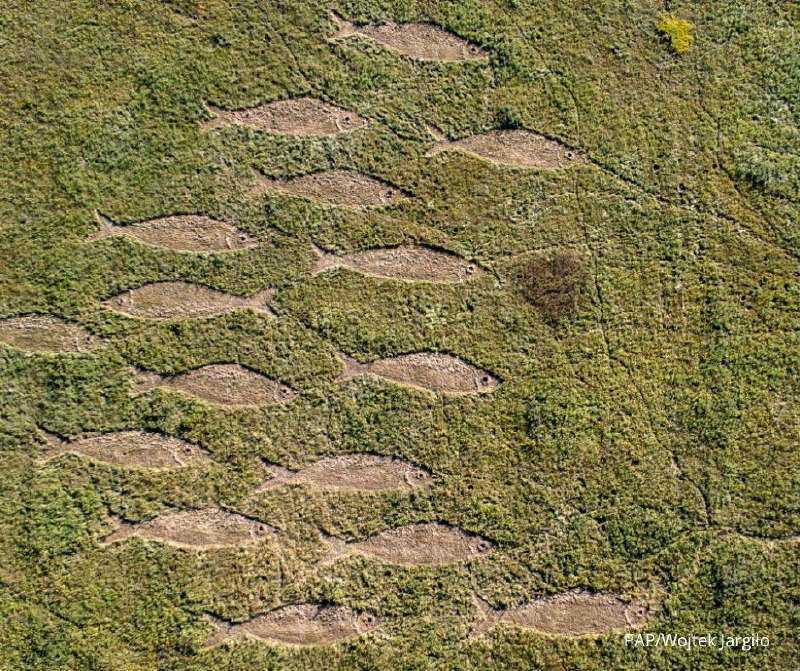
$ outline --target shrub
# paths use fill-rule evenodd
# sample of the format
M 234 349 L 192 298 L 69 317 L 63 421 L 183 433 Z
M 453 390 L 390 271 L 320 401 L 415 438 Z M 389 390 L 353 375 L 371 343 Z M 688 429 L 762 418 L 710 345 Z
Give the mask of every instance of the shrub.
M 661 35 L 670 40 L 671 49 L 679 54 L 687 53 L 694 38 L 689 34 L 693 26 L 690 22 L 667 14 L 662 16 L 656 24 L 657 29 Z

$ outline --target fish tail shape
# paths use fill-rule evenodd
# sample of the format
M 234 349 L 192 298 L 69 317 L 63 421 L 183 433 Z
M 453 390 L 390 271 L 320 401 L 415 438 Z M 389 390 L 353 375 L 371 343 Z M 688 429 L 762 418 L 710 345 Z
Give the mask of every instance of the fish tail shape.
M 431 125 L 426 125 L 426 129 L 431 136 L 435 143 L 433 147 L 425 154 L 426 157 L 430 157 L 440 153 L 446 149 L 451 143 L 451 142 L 443 132 Z
M 271 478 L 258 489 L 259 492 L 276 488 L 281 486 L 291 481 L 296 478 L 297 474 L 296 472 L 284 467 L 273 464 L 264 464 L 264 470 L 270 474 Z
M 354 23 L 345 19 L 341 16 L 334 12 L 332 15 L 333 21 L 336 27 L 336 32 L 332 37 L 332 39 L 336 39 L 346 37 L 357 33 L 357 28 Z
M 143 370 L 137 370 L 133 380 L 133 387 L 132 391 L 134 396 L 156 388 L 167 385 L 167 379 L 157 373 Z
M 42 429 L 40 431 L 46 442 L 45 448 L 39 455 L 38 460 L 41 464 L 47 462 L 65 453 L 69 452 L 69 443 L 63 440 L 58 436 Z
M 334 254 L 325 251 L 312 242 L 312 247 L 317 257 L 317 261 L 316 265 L 312 271 L 312 276 L 318 275 L 332 269 L 339 267 L 343 265 L 340 259 Z
M 210 613 L 205 613 L 208 623 L 212 626 L 212 631 L 205 643 L 201 646 L 204 650 L 218 645 L 231 638 L 234 630 L 234 625 Z
M 473 598 L 476 606 L 477 614 L 477 619 L 470 633 L 469 638 L 473 640 L 479 638 L 484 635 L 494 627 L 500 620 L 502 616 L 502 612 L 495 609 L 486 601 L 474 593 Z
M 274 289 L 269 288 L 243 299 L 243 306 L 252 308 L 272 315 L 274 314 L 268 305 L 274 293 Z
M 265 174 L 256 168 L 252 168 L 251 172 L 252 172 L 255 182 L 254 186 L 250 189 L 249 194 L 250 197 L 257 198 L 274 191 L 282 189 L 282 184 L 280 180 L 270 178 Z
M 326 549 L 326 554 L 317 564 L 317 566 L 325 566 L 333 563 L 339 559 L 350 554 L 347 542 L 344 540 L 327 534 L 322 531 L 322 542 Z
M 338 357 L 343 366 L 343 370 L 338 377 L 336 381 L 341 382 L 351 379 L 351 378 L 363 375 L 368 371 L 369 365 L 360 363 L 356 360 L 343 353 L 339 352 Z
M 210 118 L 203 122 L 201 126 L 202 128 L 207 130 L 216 128 L 227 125 L 228 121 L 227 115 L 227 111 L 221 108 L 207 104 L 207 111 L 213 116 Z
M 125 540 L 136 534 L 136 529 L 134 525 L 125 521 L 120 517 L 112 514 L 110 517 L 115 529 L 101 541 L 100 545 L 104 546 Z
M 98 230 L 87 238 L 89 242 L 117 236 L 121 234 L 120 227 L 115 224 L 112 220 L 105 216 L 96 209 L 94 212 L 94 217 L 99 225 Z

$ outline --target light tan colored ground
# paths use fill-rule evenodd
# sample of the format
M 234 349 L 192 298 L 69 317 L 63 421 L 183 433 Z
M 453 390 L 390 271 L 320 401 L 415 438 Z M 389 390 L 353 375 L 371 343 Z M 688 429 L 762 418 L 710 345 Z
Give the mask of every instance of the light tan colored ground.
M 344 380 L 354 376 L 368 374 L 377 376 L 393 382 L 431 391 L 450 394 L 486 393 L 493 391 L 499 386 L 499 380 L 486 371 L 478 368 L 456 357 L 442 353 L 418 352 L 380 360 L 367 364 L 361 364 L 351 359 L 342 357 L 344 364 L 344 371 L 339 379 Z
M 330 550 L 329 556 L 321 563 L 329 563 L 340 557 L 352 554 L 361 554 L 392 563 L 408 566 L 442 565 L 466 561 L 480 556 L 492 551 L 495 547 L 488 540 L 467 534 L 459 529 L 436 523 L 407 525 L 386 531 L 362 542 L 344 544 L 340 539 L 324 539 Z
M 201 464 L 210 461 L 210 454 L 198 446 L 186 442 L 180 439 L 153 432 L 131 431 L 124 431 L 104 434 L 71 442 L 64 442 L 49 438 L 50 448 L 43 455 L 43 460 L 47 461 L 61 454 L 73 454 L 101 462 L 120 466 L 138 468 L 181 468 Z
M 263 375 L 237 364 L 211 364 L 176 376 L 165 381 L 166 387 L 184 392 L 211 403 L 229 406 L 256 407 L 273 403 L 285 402 L 296 398 L 297 394 L 291 389 Z
M 428 154 L 429 156 L 445 151 L 460 151 L 496 163 L 519 168 L 536 168 L 557 169 L 585 163 L 585 159 L 560 143 L 525 130 L 499 130 L 454 141 L 439 142 Z
M 296 135 L 300 137 L 329 136 L 364 128 L 367 124 L 367 120 L 353 112 L 315 98 L 304 97 L 278 101 L 243 110 L 228 110 L 217 108 L 211 108 L 214 118 L 204 124 L 208 128 L 232 125 L 245 125 L 278 134 Z
M 391 248 L 369 250 L 342 255 L 336 255 L 319 251 L 319 261 L 314 271 L 315 275 L 334 268 L 343 267 L 352 269 L 369 276 L 408 281 L 421 281 L 443 283 L 463 283 L 476 274 L 477 270 L 476 266 L 455 255 L 421 246 L 404 245 Z
M 267 468 L 275 477 L 266 483 L 262 489 L 270 489 L 288 483 L 299 483 L 322 489 L 340 489 L 356 491 L 377 491 L 402 488 L 413 489 L 432 485 L 434 480 L 430 473 L 405 461 L 368 454 L 354 454 L 324 458 L 298 472 L 272 467 Z
M 202 215 L 178 215 L 162 217 L 150 220 L 122 225 L 118 225 L 98 213 L 97 217 L 101 225 L 97 233 L 90 237 L 90 240 L 119 236 L 128 236 L 148 245 L 178 251 L 208 253 L 239 250 L 257 246 L 257 241 L 231 224 Z
M 356 34 L 375 41 L 387 48 L 415 59 L 457 62 L 473 60 L 486 60 L 489 55 L 476 45 L 434 25 L 422 23 L 408 23 L 398 24 L 391 21 L 381 25 L 372 25 L 358 26 L 335 15 L 338 31 L 334 38 L 341 38 Z
M 104 539 L 104 544 L 112 543 L 134 536 L 158 541 L 179 547 L 198 549 L 206 549 L 247 545 L 259 542 L 273 533 L 272 529 L 254 520 L 235 514 L 212 508 L 198 510 L 188 510 L 168 513 L 137 525 L 121 524 L 119 528 Z
M 86 351 L 94 344 L 95 340 L 82 326 L 55 317 L 44 315 L 27 315 L 0 320 L 0 341 L 4 342 L 20 349 L 34 351 L 58 353 L 62 352 L 77 353 Z
M 103 301 L 103 305 L 113 310 L 132 316 L 154 319 L 187 319 L 210 316 L 247 308 L 251 308 L 272 314 L 266 306 L 272 295 L 271 289 L 249 297 L 242 297 L 224 293 L 201 285 L 177 281 L 153 283 L 121 294 Z
M 268 642 L 286 645 L 299 646 L 322 645 L 349 640 L 374 630 L 379 624 L 377 618 L 369 614 L 356 612 L 349 608 L 340 606 L 330 607 L 308 604 L 283 607 L 244 623 L 231 625 L 220 623 L 215 624 L 215 631 L 206 643 L 207 648 L 227 640 L 243 636 L 249 636 Z
M 530 629 L 539 633 L 572 636 L 595 636 L 639 626 L 645 622 L 649 615 L 648 609 L 642 605 L 627 604 L 615 595 L 597 594 L 578 590 L 571 592 L 542 598 L 526 605 L 505 610 L 490 610 L 486 604 L 479 605 L 482 615 L 481 620 L 473 632 L 473 637 L 479 636 L 498 624 L 507 623 Z
M 257 196 L 276 191 L 294 195 L 332 205 L 356 209 L 383 206 L 402 200 L 407 197 L 400 189 L 355 171 L 337 169 L 312 173 L 284 181 L 271 179 L 262 174 L 258 173 L 258 184 L 251 194 Z
M 169 378 L 150 371 L 136 369 L 135 375 L 133 381 L 132 394 L 138 394 L 166 385 Z

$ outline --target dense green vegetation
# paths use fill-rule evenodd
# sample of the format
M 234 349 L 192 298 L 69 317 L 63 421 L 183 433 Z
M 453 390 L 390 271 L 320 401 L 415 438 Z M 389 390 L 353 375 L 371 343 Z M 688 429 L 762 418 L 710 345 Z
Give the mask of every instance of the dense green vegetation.
M 83 354 L 38 354 L 0 344 L 0 669 L 12 671 L 319 669 L 408 670 L 791 670 L 800 656 L 800 455 L 800 61 L 797 1 L 725 0 L 668 3 L 670 14 L 692 23 L 692 48 L 678 56 L 656 27 L 666 8 L 657 2 L 563 0 L 282 2 L 278 0 L 4 1 L 0 15 L 0 317 L 40 312 L 78 321 L 105 342 Z M 746 652 L 626 648 L 617 634 L 595 640 L 546 637 L 504 626 L 476 642 L 466 640 L 474 616 L 473 590 L 498 608 L 575 588 L 657 598 L 660 608 L 645 630 L 769 635 L 771 646 Z M 203 651 L 207 611 L 237 620 L 306 600 L 374 611 L 385 623 L 379 633 L 333 647 L 292 650 L 246 641 Z M 353 557 L 318 570 L 319 531 L 357 540 L 403 524 L 434 519 L 492 538 L 501 551 L 474 563 L 413 569 Z M 282 544 L 195 553 L 141 540 L 101 548 L 111 512 L 140 521 L 172 507 L 222 505 L 282 528 Z M 334 494 L 290 486 L 251 497 L 263 477 L 260 458 L 296 467 L 321 455 L 356 451 L 400 456 L 439 474 L 436 488 L 412 493 Z M 110 467 L 67 456 L 39 465 L 39 427 L 66 437 L 144 426 L 191 440 L 214 454 L 214 465 L 166 474 Z M 312 242 L 326 249 L 349 251 L 416 241 L 452 250 L 488 270 L 475 282 L 457 286 L 398 283 L 340 269 L 311 278 Z M 100 299 L 158 280 L 196 281 L 238 295 L 274 286 L 277 321 L 247 310 L 183 324 L 141 321 L 103 309 Z M 295 402 L 258 410 L 226 410 L 165 390 L 130 394 L 136 367 L 170 374 L 215 361 L 238 361 L 300 391 Z M 340 385 L 338 351 L 364 362 L 419 349 L 454 353 L 496 374 L 504 382 L 494 395 L 446 398 L 364 377 Z M 122 222 L 181 212 L 204 212 L 234 223 L 264 243 L 258 249 L 204 257 L 155 249 L 123 237 L 88 243 L 95 208 Z M 332 100 L 370 120 L 367 129 L 329 139 L 292 138 L 240 127 L 204 133 L 205 103 L 238 108 L 305 93 Z M 358 212 L 284 196 L 249 197 L 252 165 L 277 178 L 335 167 L 355 169 L 397 185 L 414 196 L 388 208 Z M 428 158 L 428 124 L 457 139 L 502 126 L 531 129 L 581 151 L 587 162 L 565 170 L 515 170 L 450 151 Z M 332 41 L 332 9 L 353 21 L 429 21 L 472 40 L 491 53 L 489 62 L 415 62 L 360 39 Z M 548 302 L 529 277 L 555 258 L 570 260 L 548 270 L 557 300 Z

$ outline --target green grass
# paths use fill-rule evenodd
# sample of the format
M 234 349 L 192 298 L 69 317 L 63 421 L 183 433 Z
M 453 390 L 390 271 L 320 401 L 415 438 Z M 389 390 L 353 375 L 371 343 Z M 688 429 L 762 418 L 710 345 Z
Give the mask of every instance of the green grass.
M 434 670 L 790 670 L 797 666 L 800 587 L 796 542 L 768 540 L 798 535 L 800 527 L 800 208 L 797 160 L 800 82 L 796 3 L 753 0 L 670 4 L 671 13 L 692 23 L 693 48 L 678 57 L 654 27 L 665 7 L 656 2 L 562 0 L 293 2 L 6 0 L 0 14 L 0 317 L 43 311 L 79 321 L 106 344 L 80 356 L 31 354 L 0 345 L 0 670 L 220 671 L 249 669 Z M 761 633 L 771 639 L 770 648 L 728 653 L 626 648 L 617 634 L 594 641 L 551 638 L 505 627 L 469 643 L 473 589 L 499 607 L 574 588 L 664 597 L 647 631 Z M 375 611 L 385 623 L 379 634 L 332 647 L 296 651 L 247 642 L 203 652 L 205 610 L 238 620 L 303 600 L 339 603 Z M 138 521 L 168 508 L 223 504 L 286 529 L 280 553 L 271 548 L 193 553 L 137 540 L 109 548 L 98 547 L 110 511 Z M 441 475 L 436 489 L 415 494 L 335 495 L 288 487 L 248 500 L 261 480 L 259 457 L 295 467 L 320 455 L 354 451 L 401 456 Z M 433 520 L 452 523 L 496 541 L 499 553 L 467 565 L 412 570 L 355 557 L 317 571 L 318 530 L 357 540 L 401 524 Z M 152 475 L 64 457 L 39 466 L 37 425 L 66 436 L 135 427 L 155 428 L 199 443 L 217 457 L 210 468 Z M 248 311 L 178 326 L 124 318 L 101 308 L 99 300 L 150 281 L 181 279 L 244 295 L 274 285 L 278 322 Z M 460 287 L 401 284 L 339 270 L 312 278 L 312 242 L 340 252 L 415 241 L 447 248 L 488 269 L 482 280 Z M 494 396 L 448 399 L 367 379 L 337 384 L 339 350 L 365 361 L 422 348 L 454 353 L 497 374 L 504 383 Z M 301 391 L 295 403 L 261 410 L 224 411 L 164 390 L 130 396 L 134 366 L 170 374 L 222 359 L 239 361 Z M 264 242 L 260 249 L 218 257 L 192 257 L 116 239 L 87 244 L 95 208 L 122 222 L 181 212 L 205 212 L 232 222 Z M 202 133 L 206 103 L 239 107 L 305 93 L 325 97 L 370 119 L 366 130 L 330 139 L 293 139 L 241 128 Z M 248 198 L 251 165 L 276 178 L 336 167 L 356 169 L 396 184 L 415 197 L 391 208 L 366 212 L 338 211 L 289 197 Z M 585 152 L 587 164 L 567 171 L 518 171 L 449 152 L 428 159 L 428 123 L 457 138 L 510 124 L 534 130 Z M 353 20 L 432 21 L 478 43 L 492 54 L 489 63 L 417 63 L 358 39 L 330 42 L 332 9 Z M 585 276 L 570 314 L 557 320 L 521 290 L 513 271 L 526 251 L 580 259 Z

